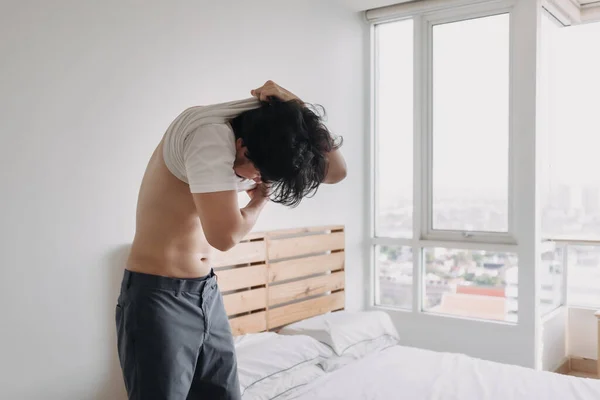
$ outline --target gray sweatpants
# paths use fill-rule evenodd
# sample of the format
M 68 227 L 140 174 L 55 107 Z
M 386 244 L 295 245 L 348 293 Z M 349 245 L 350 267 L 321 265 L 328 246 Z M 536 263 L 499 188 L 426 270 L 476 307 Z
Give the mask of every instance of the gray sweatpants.
M 234 345 L 228 320 L 214 272 L 204 277 L 196 279 L 176 279 L 153 275 L 131 272 L 126 269 L 116 310 L 116 319 L 119 357 L 127 391 L 130 400 L 241 399 Z

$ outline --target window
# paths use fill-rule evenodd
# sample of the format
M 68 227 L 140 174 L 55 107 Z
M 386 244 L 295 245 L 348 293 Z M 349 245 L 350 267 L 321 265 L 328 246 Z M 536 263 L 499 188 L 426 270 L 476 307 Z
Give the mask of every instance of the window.
M 600 23 L 561 28 L 547 17 L 543 19 L 542 32 L 543 55 L 541 88 L 542 93 L 543 155 L 544 160 L 542 194 L 542 232 L 546 238 L 558 238 L 600 240 L 600 180 L 597 173 L 600 169 L 600 158 L 597 153 L 600 146 L 600 120 L 598 116 L 598 104 L 600 60 L 595 51 L 600 41 Z
M 425 311 L 475 318 L 517 322 L 518 274 L 517 255 L 511 253 L 441 248 L 426 248 L 424 252 L 425 259 L 424 294 L 423 307 Z
M 559 240 L 555 246 L 560 249 L 562 258 L 561 266 L 567 273 L 566 303 L 571 306 L 600 307 L 600 180 L 596 171 L 600 170 L 600 159 L 597 155 L 597 150 L 600 146 L 600 121 L 597 116 L 597 97 L 600 90 L 600 80 L 596 78 L 600 67 L 600 61 L 590 49 L 595 48 L 600 40 L 600 23 L 582 25 L 564 28 L 546 13 L 542 21 L 542 41 L 540 81 L 540 111 L 542 158 L 541 210 L 542 234 L 548 240 Z M 543 260 L 542 280 L 550 279 L 547 260 Z M 542 296 L 549 296 L 543 290 L 546 282 L 542 281 Z M 558 277 L 553 277 L 553 284 L 558 285 Z M 544 307 L 544 298 L 540 298 L 541 306 Z M 560 297 L 561 305 L 566 300 Z
M 600 245 L 596 246 L 568 246 L 567 266 L 569 275 L 568 284 L 568 301 L 569 305 L 588 307 L 596 307 L 600 306 Z
M 376 303 L 377 305 L 408 309 L 412 309 L 413 266 L 412 247 L 402 246 L 377 246 L 375 251 L 376 257 L 377 283 L 378 287 L 376 295 Z
M 384 237 L 411 237 L 413 224 L 413 181 L 412 177 L 413 165 L 413 20 L 406 20 L 378 25 L 376 29 L 376 47 L 377 51 L 375 92 L 376 96 L 376 119 L 375 123 L 376 133 L 376 235 Z
M 541 315 L 545 315 L 563 305 L 565 301 L 564 295 L 565 251 L 564 247 L 551 242 L 542 243 L 542 259 L 540 265 L 541 270 L 538 275 L 540 292 L 539 298 L 540 310 Z
M 374 225 L 373 240 L 375 277 L 373 298 L 375 305 L 407 310 L 489 320 L 516 322 L 518 307 L 518 267 L 515 244 L 509 240 L 488 240 L 491 236 L 508 238 L 510 217 L 509 196 L 509 14 L 479 16 L 435 14 L 375 25 L 374 124 L 374 179 L 375 193 L 373 215 Z M 468 250 L 443 247 L 450 243 L 469 242 Z M 493 250 L 500 241 L 503 251 Z M 415 208 L 413 198 L 420 201 Z
M 509 14 L 504 14 L 433 26 L 432 39 L 433 52 L 432 101 L 432 159 L 433 169 L 432 186 L 433 230 L 497 232 L 508 232 L 509 110 Z

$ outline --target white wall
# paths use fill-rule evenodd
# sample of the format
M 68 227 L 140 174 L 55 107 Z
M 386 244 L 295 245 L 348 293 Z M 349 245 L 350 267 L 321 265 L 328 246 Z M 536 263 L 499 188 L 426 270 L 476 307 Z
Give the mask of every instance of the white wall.
M 0 214 L 0 399 L 124 399 L 115 346 L 114 307 L 127 248 L 133 237 L 136 196 L 146 162 L 171 120 L 186 107 L 247 97 L 250 90 L 270 78 L 297 92 L 303 99 L 323 104 L 328 109 L 330 129 L 345 136 L 344 152 L 350 175 L 341 185 L 321 188 L 317 196 L 293 211 L 274 206 L 267 208 L 257 230 L 324 224 L 345 224 L 347 228 L 347 307 L 357 308 L 363 305 L 365 177 L 364 173 L 368 99 L 368 28 L 360 15 L 327 1 L 158 1 L 28 1 L 3 1 L 0 9 L 0 185 L 2 192 Z
M 571 307 L 563 307 L 543 322 L 543 370 L 555 370 L 564 361 L 567 356 L 580 358 L 597 359 L 598 344 L 597 319 L 594 315 L 595 310 L 591 309 Z
M 598 321 L 594 314 L 596 310 L 580 308 L 576 308 L 570 307 L 568 315 L 568 343 L 567 347 L 568 353 L 571 357 L 576 357 L 593 359 L 597 359 L 598 355 Z
M 567 307 L 561 307 L 553 312 L 543 319 L 542 326 L 542 369 L 548 371 L 555 371 L 567 359 L 567 321 L 569 312 Z
M 589 358 L 594 360 L 598 358 L 598 319 L 594 316 L 595 310 L 587 308 L 563 307 L 543 322 L 543 369 L 549 371 L 555 370 L 564 361 L 567 356 L 572 357 Z
M 425 313 L 413 314 L 406 312 L 392 312 L 391 315 L 401 336 L 401 344 L 445 352 L 461 353 L 474 357 L 509 364 L 532 366 L 527 364 L 528 354 L 524 354 L 524 349 L 530 346 L 530 339 L 518 326 L 501 323 L 474 320 L 429 314 Z
M 598 335 L 597 328 L 598 324 L 597 319 L 594 315 L 595 310 L 582 308 L 568 307 L 563 307 L 543 322 L 543 370 L 555 370 L 564 361 L 567 356 L 580 358 L 597 359 Z

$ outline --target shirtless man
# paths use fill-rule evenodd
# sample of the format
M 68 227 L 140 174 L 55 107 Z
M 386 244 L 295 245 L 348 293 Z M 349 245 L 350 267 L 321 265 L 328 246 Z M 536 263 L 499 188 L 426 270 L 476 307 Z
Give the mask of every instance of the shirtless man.
M 270 81 L 252 92 L 253 98 L 242 101 L 187 109 L 173 122 L 149 161 L 141 186 L 138 203 L 135 236 L 127 263 L 116 311 L 119 356 L 129 400 L 241 399 L 233 340 L 216 277 L 211 268 L 211 249 L 226 251 L 236 245 L 253 227 L 261 211 L 269 200 L 291 206 L 297 205 L 305 196 L 313 194 L 321 183 L 335 183 L 345 178 L 347 166 L 338 150 L 340 145 L 330 134 L 319 117 L 293 94 Z M 248 191 L 250 201 L 244 208 L 239 208 L 237 191 Z

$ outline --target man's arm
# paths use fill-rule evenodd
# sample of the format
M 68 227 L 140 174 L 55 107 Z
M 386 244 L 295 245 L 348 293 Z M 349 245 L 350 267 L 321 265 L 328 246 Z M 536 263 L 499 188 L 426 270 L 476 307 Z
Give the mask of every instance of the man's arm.
M 345 160 L 341 153 L 337 148 L 326 154 L 328 163 L 326 175 L 322 183 L 330 184 L 334 184 L 339 182 L 343 180 L 347 176 L 347 172 Z
M 194 193 L 193 197 L 206 239 L 211 246 L 221 251 L 227 251 L 236 245 L 248 234 L 255 224 L 260 213 L 268 201 L 268 191 L 263 183 L 248 192 L 252 198 L 246 207 L 239 209 L 237 191 L 227 191 L 208 193 Z
M 322 183 L 333 184 L 342 181 L 347 175 L 346 163 L 341 153 L 338 149 L 335 149 L 327 153 L 327 159 L 328 163 L 327 172 L 325 177 Z M 275 97 L 282 101 L 300 100 L 295 94 L 284 88 L 269 80 L 262 86 L 251 91 L 251 95 L 262 101 L 268 101 L 269 97 Z

